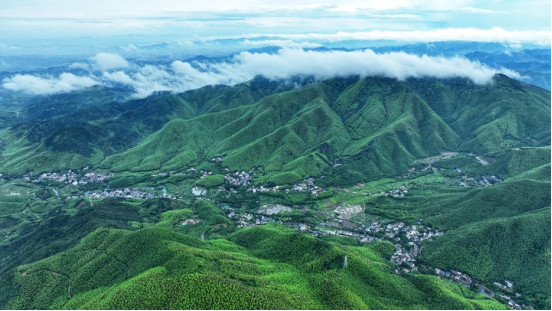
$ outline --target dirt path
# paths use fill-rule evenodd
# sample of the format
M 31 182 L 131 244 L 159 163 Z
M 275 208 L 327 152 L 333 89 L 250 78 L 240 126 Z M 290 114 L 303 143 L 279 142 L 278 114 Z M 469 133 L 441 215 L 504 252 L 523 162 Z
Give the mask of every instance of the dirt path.
M 477 156 L 475 157 L 483 166 L 484 164 L 484 166 L 489 164 L 489 162 L 481 158 L 479 157 L 481 156 Z

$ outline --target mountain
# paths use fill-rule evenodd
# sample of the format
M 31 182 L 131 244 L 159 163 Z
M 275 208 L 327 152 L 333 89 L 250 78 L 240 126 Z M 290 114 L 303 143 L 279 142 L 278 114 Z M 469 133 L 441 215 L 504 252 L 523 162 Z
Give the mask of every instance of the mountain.
M 522 76 L 522 80 L 543 88 L 549 90 L 551 89 L 550 80 L 550 59 L 551 53 L 549 49 L 526 49 L 521 51 L 513 52 L 508 51 L 491 53 L 478 51 L 472 52 L 465 54 L 465 57 L 471 60 L 478 61 L 491 67 L 496 68 L 503 67 L 514 70 Z
M 4 146 L 2 171 L 8 173 L 75 168 L 90 165 L 118 171 L 145 171 L 182 168 L 203 162 L 215 156 L 225 155 L 223 165 L 235 171 L 260 166 L 266 168 L 268 182 L 284 178 L 290 183 L 325 172 L 334 184 L 348 184 L 399 174 L 415 159 L 432 155 L 444 150 L 483 153 L 495 152 L 514 147 L 547 145 L 550 139 L 550 99 L 547 91 L 498 75 L 490 85 L 476 85 L 467 80 L 457 79 L 444 80 L 412 79 L 404 81 L 382 78 L 336 79 L 313 83 L 297 89 L 290 84 L 270 82 L 261 78 L 235 87 L 208 87 L 179 95 L 163 94 L 142 100 L 108 104 L 78 110 L 70 114 L 41 121 L 35 120 L 17 125 L 4 132 L 3 141 L 14 141 Z M 344 165 L 333 168 L 338 161 Z
M 320 309 L 415 308 L 442 308 L 446 309 L 473 308 L 493 309 L 502 307 L 498 303 L 477 295 L 467 296 L 459 287 L 427 276 L 403 278 L 394 274 L 391 265 L 380 256 L 379 251 L 392 249 L 392 245 L 375 244 L 370 247 L 348 247 L 322 241 L 278 227 L 268 226 L 263 228 L 242 229 L 228 240 L 212 240 L 208 242 L 176 234 L 170 230 L 159 228 L 142 229 L 134 232 L 114 229 L 99 229 L 88 235 L 75 247 L 51 257 L 17 269 L 13 278 L 12 298 L 7 304 L 7 308 L 24 309 L 32 308 L 79 309 Z M 343 268 L 344 255 L 348 257 L 347 267 Z
M 129 90 L 96 87 L 68 94 L 30 99 L 19 105 L 19 114 L 5 113 L 0 132 L 0 307 L 10 309 L 121 309 L 130 308 L 153 309 L 265 309 L 505 309 L 505 304 L 547 309 L 550 305 L 550 264 L 550 91 L 497 74 L 489 84 L 479 85 L 465 79 L 408 79 L 404 81 L 378 77 L 351 77 L 316 81 L 310 77 L 297 77 L 290 81 L 274 81 L 260 77 L 236 86 L 211 86 L 178 94 L 159 92 L 143 99 L 120 100 Z M 457 271 L 470 282 L 442 276 L 438 271 Z M 507 281 L 516 285 L 505 290 L 493 284 Z M 489 298 L 482 287 L 497 293 Z

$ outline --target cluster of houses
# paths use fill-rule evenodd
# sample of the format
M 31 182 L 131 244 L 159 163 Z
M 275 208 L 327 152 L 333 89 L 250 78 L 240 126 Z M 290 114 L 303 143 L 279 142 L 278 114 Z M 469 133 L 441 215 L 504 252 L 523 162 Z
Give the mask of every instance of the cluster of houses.
M 71 171 L 73 170 L 69 170 L 65 173 L 58 173 L 54 172 L 52 173 L 48 172 L 40 174 L 37 178 L 31 180 L 32 176 L 33 176 L 32 172 L 27 174 L 23 175 L 23 180 L 30 181 L 34 182 L 32 183 L 37 183 L 48 180 L 60 182 L 69 183 L 77 182 L 78 180 L 76 172 Z
M 285 193 L 298 192 L 305 192 L 309 193 L 314 196 L 318 196 L 322 192 L 327 190 L 314 184 L 314 178 L 309 178 L 299 183 L 294 184 L 289 188 L 285 188 Z M 249 190 L 254 193 L 259 192 L 277 192 L 283 189 L 283 187 L 277 185 L 273 187 L 257 186 L 252 186 Z
M 484 175 L 478 180 L 473 177 L 467 177 L 467 174 L 466 177 L 464 181 L 459 181 L 458 184 L 460 186 L 466 186 L 464 187 L 473 186 L 480 186 L 484 187 L 493 185 L 495 183 L 499 183 L 503 181 L 502 179 L 494 175 L 488 176 Z M 462 170 L 459 168 L 455 168 L 452 170 L 458 174 L 462 174 Z
M 431 230 L 427 230 L 423 227 L 422 227 L 414 225 L 405 230 L 407 239 L 416 242 L 420 242 L 426 240 L 433 241 L 433 238 L 437 236 L 441 236 L 445 233 L 437 231 L 436 229 L 435 232 Z
M 200 179 L 204 178 L 212 174 L 214 172 L 208 171 L 204 171 L 202 170 L 198 171 L 195 167 L 194 169 L 193 167 L 188 169 L 184 172 L 174 171 L 165 171 L 151 174 L 150 176 L 153 177 L 160 177 L 177 176 L 181 175 L 188 176 L 199 176 Z
M 446 278 L 452 280 L 469 287 L 472 283 L 473 281 L 470 275 L 455 270 L 447 271 L 436 268 L 434 269 L 436 274 L 436 275 L 442 278 Z
M 523 309 L 530 310 L 534 309 L 530 306 L 518 304 L 513 298 L 520 298 L 521 294 L 514 291 L 514 282 L 508 280 L 504 280 L 504 284 L 499 282 L 493 282 L 493 285 L 497 287 L 500 291 L 501 290 L 506 292 L 499 292 L 498 298 L 507 304 L 511 307 L 517 310 L 521 310 Z
M 271 217 L 262 215 L 255 215 L 248 213 L 237 213 L 234 211 L 230 211 L 227 216 L 238 223 L 237 228 L 248 227 L 253 227 L 259 225 L 265 225 L 274 220 Z
M 504 284 L 497 282 L 492 283 L 500 290 L 507 291 L 512 294 L 507 294 L 503 292 L 496 293 L 490 290 L 472 279 L 472 277 L 465 273 L 459 271 L 453 270 L 448 271 L 437 268 L 434 268 L 435 274 L 440 277 L 448 279 L 469 287 L 472 285 L 472 284 L 480 288 L 479 293 L 483 294 L 490 297 L 495 297 L 505 303 L 510 307 L 516 310 L 533 310 L 532 306 L 525 305 L 521 305 L 512 298 L 518 298 L 522 295 L 518 293 L 514 293 L 514 283 L 505 279 Z
M 386 196 L 400 197 L 404 197 L 408 192 L 408 187 L 401 185 L 398 189 L 394 189 L 387 191 L 383 191 L 379 194 L 381 195 Z
M 256 215 L 248 213 L 239 213 L 235 211 L 231 210 L 227 213 L 228 218 L 233 220 L 238 223 L 237 228 L 249 227 L 253 227 L 259 225 L 265 225 L 271 222 L 276 222 L 280 224 L 284 225 L 298 231 L 309 233 L 314 236 L 324 235 L 323 233 L 312 229 L 310 225 L 304 223 L 290 222 L 289 221 L 285 222 L 278 220 L 276 220 L 269 216 L 261 215 Z
M 498 292 L 498 295 L 490 290 L 483 286 L 478 284 L 480 290 L 479 292 L 490 297 L 495 297 L 505 303 L 512 308 L 516 310 L 535 310 L 532 306 L 517 303 L 513 298 L 520 298 L 522 294 L 518 293 L 514 293 L 514 283 L 505 279 L 504 284 L 497 282 L 493 282 L 493 285 L 497 287 L 499 291 L 501 290 L 510 292 L 509 294 L 502 292 Z
M 191 168 L 186 171 L 188 172 L 184 172 L 166 171 L 151 174 L 150 176 L 155 177 L 178 176 L 176 175 L 190 175 L 195 173 L 196 171 L 196 169 L 195 168 Z
M 416 260 L 419 254 L 419 246 L 410 241 L 410 249 L 408 249 L 399 244 L 395 244 L 395 249 L 393 255 L 391 256 L 391 260 L 394 264 L 399 265 L 407 266 L 410 268 L 401 268 L 397 270 L 396 269 L 397 273 L 407 273 L 418 270 L 418 268 L 416 264 Z
M 419 243 L 424 240 L 428 240 L 437 235 L 442 235 L 441 231 L 436 233 L 421 225 L 409 227 L 402 222 L 390 223 L 383 221 L 377 221 L 370 224 L 357 226 L 347 221 L 340 222 L 328 220 L 330 221 L 321 222 L 318 226 L 312 226 L 304 223 L 276 221 L 298 231 L 309 233 L 314 236 L 331 235 L 348 237 L 357 239 L 362 243 L 386 240 L 396 243 L 394 252 L 391 259 L 396 265 L 406 264 L 411 269 L 401 269 L 405 272 L 417 271 L 416 259 L 419 255 L 420 251 Z M 257 215 L 246 213 L 240 213 L 230 209 L 226 216 L 238 223 L 238 227 L 249 227 L 266 224 L 271 221 L 275 221 L 271 217 L 263 215 Z M 402 241 L 398 232 L 404 232 L 409 240 L 404 246 L 398 243 Z M 351 225 L 349 230 L 345 229 L 343 223 L 346 222 Z
M 324 191 L 326 190 L 314 184 L 315 179 L 313 178 L 308 178 L 301 182 L 296 184 L 292 185 L 290 189 L 286 189 L 285 192 L 288 193 L 292 191 L 303 192 L 308 192 L 317 197 L 319 193 Z
M 164 177 L 172 175 L 173 172 L 171 171 L 172 172 L 163 171 L 165 172 L 154 173 L 149 176 L 154 177 Z
M 499 183 L 503 181 L 503 180 L 494 175 L 490 176 L 489 177 L 484 175 L 483 177 L 482 175 L 480 180 L 476 180 L 473 178 L 468 178 L 468 181 L 471 181 L 476 183 L 477 185 L 482 186 L 490 186 L 495 183 Z
M 519 304 L 509 295 L 504 293 L 500 293 L 498 296 L 499 300 L 501 300 L 509 306 L 515 309 L 515 310 L 519 310 L 526 309 L 531 310 L 534 308 L 525 306 L 523 306 Z
M 333 229 L 322 226 L 324 225 L 333 223 L 331 222 L 325 223 L 318 227 L 319 231 L 323 233 L 323 235 L 331 235 L 347 237 L 354 238 L 358 240 L 362 243 L 379 241 L 383 240 L 383 238 L 372 236 L 368 234 L 344 229 Z
M 247 187 L 251 184 L 253 180 L 253 176 L 248 172 L 244 171 L 240 171 L 236 172 L 230 173 L 224 175 L 225 180 L 231 185 L 237 187 Z
M 434 232 L 420 224 L 416 226 L 406 226 L 404 222 L 389 223 L 385 221 L 377 221 L 370 224 L 357 226 L 347 221 L 333 221 L 329 220 L 321 223 L 317 226 L 313 226 L 308 224 L 295 222 L 284 222 L 274 219 L 269 216 L 246 213 L 240 213 L 230 208 L 227 214 L 228 218 L 237 222 L 239 228 L 246 227 L 251 227 L 259 225 L 264 225 L 271 221 L 275 221 L 291 228 L 302 232 L 309 233 L 314 236 L 333 235 L 354 238 L 363 243 L 386 240 L 396 243 L 394 252 L 390 260 L 396 264 L 398 273 L 409 273 L 418 269 L 416 261 L 420 253 L 420 243 L 424 240 L 430 240 L 435 236 L 442 235 L 442 232 Z M 467 284 L 471 283 L 471 278 L 463 274 L 459 274 L 459 279 Z M 401 240 L 400 232 L 404 233 L 409 241 L 403 245 L 400 244 Z M 350 229 L 344 229 L 344 222 L 351 224 Z
M 278 192 L 281 187 L 278 185 L 277 185 L 273 187 L 265 187 L 261 185 L 262 186 L 253 186 L 249 189 L 247 189 L 253 192 L 253 193 L 260 192 Z
M 217 156 L 219 157 L 214 157 L 210 159 L 210 161 L 215 162 L 222 162 L 224 160 L 224 156 Z
M 361 225 L 350 230 L 341 229 L 329 229 L 326 227 L 341 227 L 350 222 L 346 221 L 339 223 L 336 221 L 328 221 L 320 223 L 319 228 L 320 232 L 326 234 L 342 236 L 354 238 L 358 240 L 362 243 L 386 240 L 395 243 L 395 249 L 391 259 L 392 262 L 401 267 L 397 267 L 397 273 L 406 273 L 418 270 L 416 261 L 420 253 L 420 243 L 425 240 L 432 241 L 434 237 L 443 235 L 443 233 L 436 230 L 434 231 L 424 226 L 419 221 L 418 225 L 407 226 L 402 222 L 389 223 L 385 221 L 378 221 L 374 222 L 369 225 Z M 402 241 L 404 236 L 406 236 L 406 241 Z M 406 264 L 409 268 L 404 267 Z
M 131 198 L 142 199 L 146 200 L 156 198 L 181 199 L 181 197 L 171 195 L 166 193 L 158 194 L 154 194 L 143 191 L 136 188 L 130 189 L 126 188 L 124 189 L 107 189 L 102 192 L 85 192 L 84 197 L 87 198 L 101 199 L 108 198 Z
M 64 173 L 50 172 L 46 172 L 41 174 L 37 177 L 33 179 L 34 174 L 31 172 L 25 174 L 21 177 L 25 181 L 30 181 L 34 183 L 39 183 L 45 181 L 54 181 L 62 183 L 71 184 L 75 186 L 80 184 L 84 185 L 90 183 L 99 183 L 103 182 L 107 179 L 115 175 L 111 173 L 99 173 L 91 172 L 85 173 L 79 180 L 78 175 L 78 171 L 69 170 Z
M 99 183 L 100 183 L 111 177 L 115 176 L 114 175 L 113 173 L 101 173 L 89 172 L 84 175 L 84 176 L 80 178 L 77 184 Z M 75 181 L 74 183 L 73 181 L 73 185 L 76 185 Z

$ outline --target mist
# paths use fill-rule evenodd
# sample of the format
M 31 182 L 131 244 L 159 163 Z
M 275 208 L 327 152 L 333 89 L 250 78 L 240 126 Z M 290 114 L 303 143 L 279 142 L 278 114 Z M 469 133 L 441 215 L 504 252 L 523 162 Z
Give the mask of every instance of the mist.
M 496 69 L 459 57 L 446 58 L 442 57 L 419 56 L 402 52 L 395 52 L 378 54 L 369 49 L 358 51 L 316 51 L 297 48 L 282 48 L 276 53 L 262 53 L 242 52 L 223 62 L 185 62 L 177 60 L 167 65 L 148 65 L 142 66 L 128 61 L 118 54 L 100 53 L 84 62 L 72 64 L 68 69 L 79 69 L 87 71 L 88 75 L 77 76 L 66 72 L 56 77 L 51 76 L 17 75 L 3 79 L 2 85 L 5 89 L 37 95 L 45 95 L 75 91 L 95 85 L 111 86 L 122 85 L 134 89 L 134 98 L 143 98 L 157 91 L 183 92 L 209 85 L 232 85 L 248 81 L 259 75 L 276 80 L 283 80 L 296 76 L 313 76 L 317 80 L 338 77 L 359 76 L 363 78 L 370 76 L 380 76 L 403 80 L 410 78 L 467 78 L 478 84 L 485 84 L 490 82 L 495 74 L 502 73 L 514 78 L 521 77 L 517 72 L 506 69 Z

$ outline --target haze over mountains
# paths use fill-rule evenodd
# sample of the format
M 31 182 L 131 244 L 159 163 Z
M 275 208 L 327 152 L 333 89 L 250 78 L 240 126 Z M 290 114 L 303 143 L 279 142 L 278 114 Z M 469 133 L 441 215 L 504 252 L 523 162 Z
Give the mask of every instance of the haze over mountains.
M 134 97 L 144 97 L 156 91 L 166 91 L 180 92 L 208 85 L 224 84 L 232 85 L 250 80 L 257 74 L 273 79 L 287 79 L 293 76 L 313 76 L 318 79 L 350 75 L 369 76 L 379 75 L 401 79 L 412 77 L 467 77 L 478 83 L 487 83 L 494 73 L 503 73 L 516 79 L 550 89 L 550 51 L 541 49 L 512 49 L 500 44 L 453 42 L 438 43 L 401 46 L 376 47 L 372 50 L 360 49 L 329 49 L 321 48 L 309 49 L 268 47 L 223 57 L 212 58 L 198 57 L 182 61 L 173 57 L 164 61 L 159 58 L 153 60 L 152 55 L 145 59 L 127 60 L 118 54 L 112 53 L 100 53 L 82 61 L 69 56 L 64 62 L 69 65 L 22 73 L 12 72 L 1 73 L 3 91 L 41 95 L 73 91 L 96 85 L 131 87 L 135 90 Z
M 127 59 L 116 53 L 101 53 L 82 59 L 64 58 L 65 65 L 25 71 L 3 72 L 0 117 L 1 230 L 6 234 L 0 249 L 6 255 L 2 264 L 3 284 L 0 305 L 11 308 L 496 308 L 499 302 L 474 293 L 506 279 L 516 284 L 514 302 L 498 298 L 500 302 L 514 306 L 549 307 L 550 295 L 550 50 L 516 48 L 494 43 L 440 42 L 367 49 L 266 47 L 221 57 Z M 412 236 L 366 235 L 364 238 L 400 243 L 371 245 L 369 251 L 356 243 L 362 239 L 359 233 L 335 233 L 351 226 L 362 226 L 368 217 L 373 224 L 428 226 L 446 234 L 428 242 L 412 242 Z M 256 225 L 240 218 L 239 226 L 231 214 L 266 216 L 261 206 L 283 206 L 292 212 L 272 215 L 271 221 L 281 224 L 265 229 L 238 229 Z M 210 263 L 206 271 L 194 266 L 172 266 L 178 255 L 162 246 L 176 243 Z M 469 286 L 473 292 L 430 275 L 436 269 L 460 271 L 475 281 Z M 202 289 L 193 298 L 167 298 L 157 291 L 148 296 L 153 300 L 139 303 L 147 285 L 179 294 L 180 288 L 194 286 Z M 62 176 L 63 173 L 87 178 L 86 169 L 104 174 L 99 183 L 50 182 L 42 176 Z M 271 253 L 267 249 L 288 249 L 289 238 L 313 251 L 299 259 L 295 253 Z M 327 213 L 337 207 L 362 206 L 363 213 L 343 219 Z M 218 291 L 241 294 L 211 305 L 212 283 L 222 284 Z M 285 226 L 313 229 L 307 232 L 332 244 L 296 237 Z M 244 274 L 236 268 L 258 260 L 267 260 L 258 264 L 271 272 Z M 302 278 L 268 281 L 278 270 L 302 271 Z M 232 249 L 233 267 L 219 268 L 213 251 L 219 255 Z M 345 253 L 353 257 L 351 275 L 336 271 Z M 232 173 L 256 176 L 234 189 Z M 284 300 L 269 288 L 299 287 Z M 152 261 L 133 255 L 156 250 L 166 254 Z M 403 246 L 417 256 L 411 262 L 400 265 L 396 258 L 405 258 Z M 155 248 L 131 244 L 137 239 L 148 239 Z M 332 234 L 359 237 L 358 240 L 332 240 Z M 125 199 L 108 199 L 110 191 L 125 193 Z M 86 244 L 93 240 L 104 245 L 91 252 Z M 334 304 L 331 295 L 347 295 L 342 304 Z M 253 243 L 254 235 L 274 236 L 263 242 Z M 78 267 L 104 263 L 104 267 L 87 271 Z M 300 190 L 302 183 L 313 183 L 314 192 Z M 118 256 L 111 245 L 128 244 Z M 432 289 L 434 296 L 424 298 L 420 288 Z M 182 221 L 202 224 L 181 228 Z M 372 278 L 380 279 L 381 286 L 365 281 Z M 163 194 L 151 195 L 147 191 L 158 188 Z M 395 293 L 400 288 L 407 291 L 398 299 Z M 39 271 L 52 270 L 54 279 Z M 84 260 L 74 254 L 90 252 Z M 305 269 L 303 261 L 319 268 Z M 203 240 L 206 233 L 211 242 L 206 247 Z M 329 296 L 328 288 L 342 288 Z M 367 192 L 356 191 L 368 184 Z
M 210 2 L 128 1 L 5 0 L 0 11 L 0 209 L 0 309 L 550 309 L 551 243 L 551 190 L 550 1 L 480 1 L 476 0 L 378 1 L 214 1 Z

